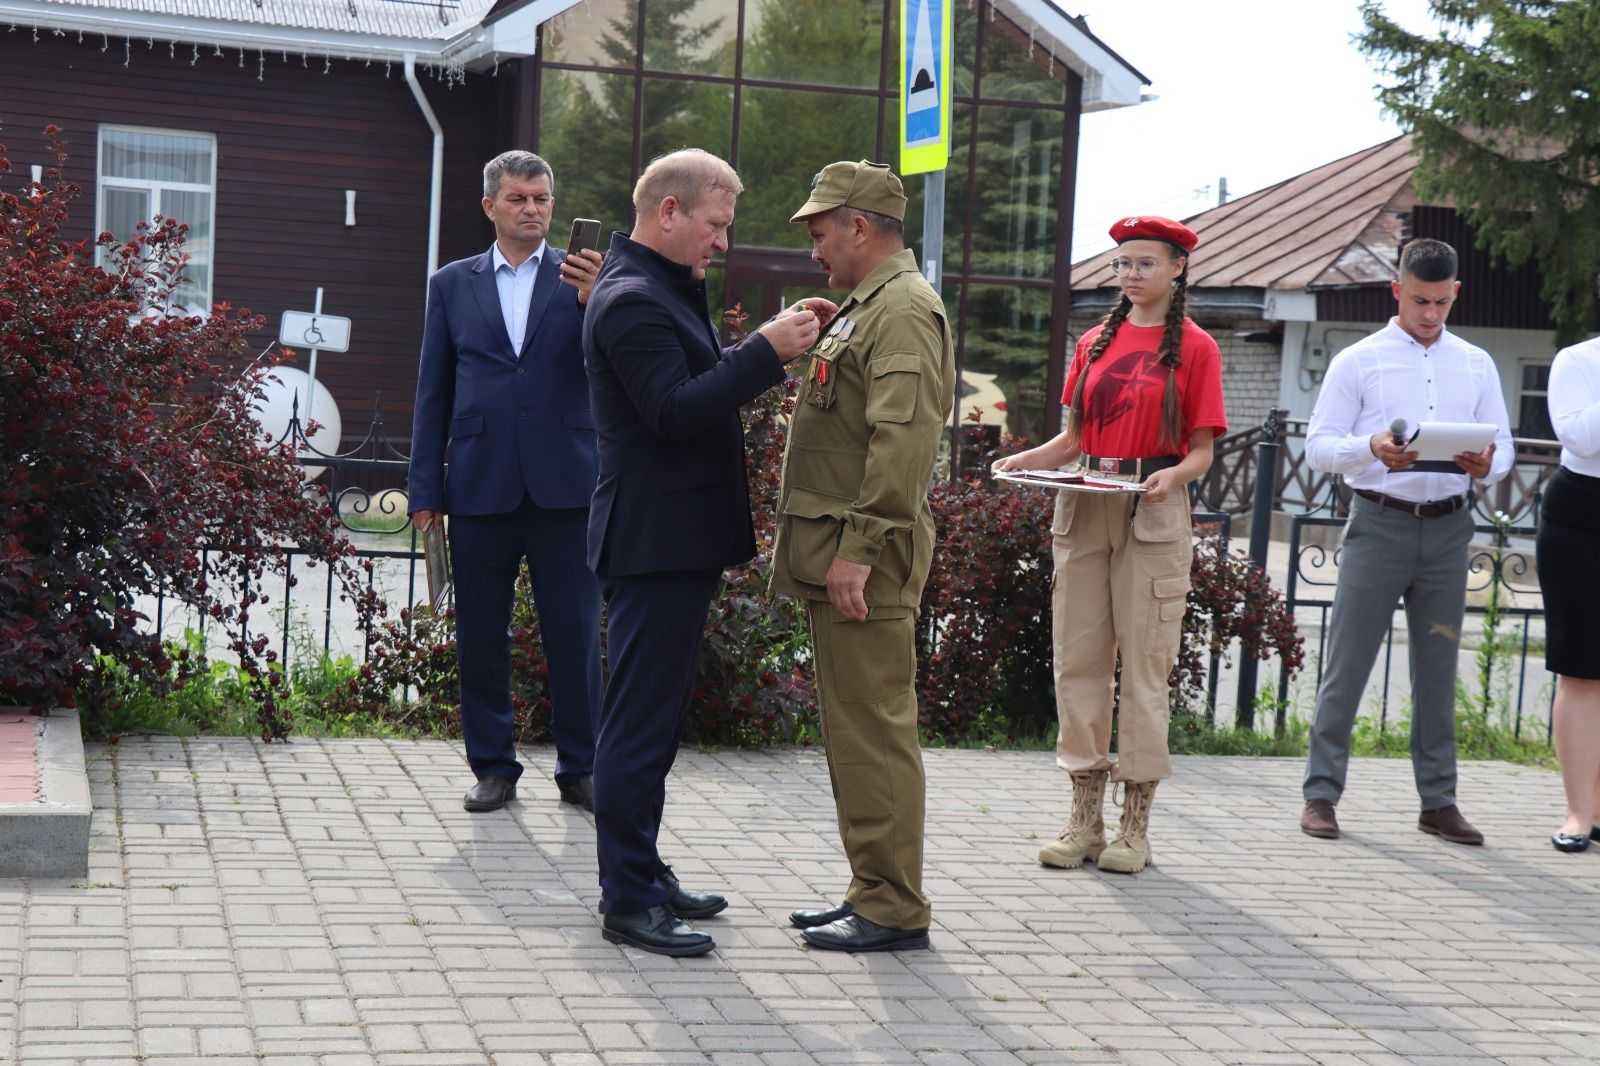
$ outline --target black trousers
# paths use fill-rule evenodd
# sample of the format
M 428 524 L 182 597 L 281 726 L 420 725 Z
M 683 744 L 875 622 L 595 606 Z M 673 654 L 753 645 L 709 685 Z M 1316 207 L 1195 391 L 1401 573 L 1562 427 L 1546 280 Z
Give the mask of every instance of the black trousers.
M 661 573 L 601 579 L 607 610 L 607 652 L 610 670 L 600 712 L 593 777 L 602 913 L 631 913 L 665 901 L 668 892 L 658 877 L 665 867 L 657 851 L 657 838 L 664 807 L 666 778 L 675 760 L 694 683 L 708 610 L 721 578 L 721 570 Z
M 528 561 L 553 707 L 551 730 L 557 753 L 556 780 L 589 775 L 592 767 L 601 678 L 599 647 L 600 589 L 586 562 L 588 508 L 540 509 L 525 495 L 518 510 L 504 514 L 451 517 L 450 544 L 455 582 L 457 646 L 464 742 L 473 774 L 517 780 L 523 771 L 514 747 L 514 714 L 511 696 L 511 643 L 508 630 L 517 575 L 524 558 Z

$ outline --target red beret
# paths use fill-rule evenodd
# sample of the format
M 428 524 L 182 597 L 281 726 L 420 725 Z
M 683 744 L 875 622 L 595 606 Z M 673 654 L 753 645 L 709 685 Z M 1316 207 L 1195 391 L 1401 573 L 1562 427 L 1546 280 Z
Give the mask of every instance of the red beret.
M 1109 234 L 1118 245 L 1128 240 L 1153 239 L 1167 242 L 1191 253 L 1198 242 L 1198 236 L 1186 226 L 1173 220 L 1156 216 L 1130 216 L 1119 220 L 1110 227 Z

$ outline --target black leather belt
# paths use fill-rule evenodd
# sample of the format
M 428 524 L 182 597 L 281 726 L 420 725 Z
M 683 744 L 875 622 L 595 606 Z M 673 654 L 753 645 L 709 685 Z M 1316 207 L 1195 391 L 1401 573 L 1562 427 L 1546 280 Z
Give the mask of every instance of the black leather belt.
M 1112 458 L 1088 455 L 1084 457 L 1087 473 L 1094 475 L 1103 474 L 1120 474 L 1140 477 L 1175 466 L 1182 460 L 1176 456 L 1166 456 L 1146 458 Z
M 1470 497 L 1466 494 L 1443 500 L 1427 502 L 1414 502 L 1363 489 L 1354 489 L 1355 494 L 1387 508 L 1398 510 L 1422 518 L 1429 518 L 1450 515 L 1468 505 Z

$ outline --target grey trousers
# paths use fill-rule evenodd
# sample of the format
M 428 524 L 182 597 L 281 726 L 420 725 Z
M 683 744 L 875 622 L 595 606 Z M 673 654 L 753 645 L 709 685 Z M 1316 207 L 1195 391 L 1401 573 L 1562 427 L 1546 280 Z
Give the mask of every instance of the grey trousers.
M 1411 700 L 1411 753 L 1416 784 L 1423 811 L 1454 804 L 1457 777 L 1454 720 L 1455 686 L 1467 572 L 1467 553 L 1474 529 L 1470 507 L 1447 516 L 1420 518 L 1356 497 L 1346 530 L 1323 670 L 1311 732 L 1303 792 L 1306 800 L 1323 799 L 1337 804 L 1345 787 L 1352 732 L 1361 700 L 1399 599 L 1404 599 L 1409 637 Z

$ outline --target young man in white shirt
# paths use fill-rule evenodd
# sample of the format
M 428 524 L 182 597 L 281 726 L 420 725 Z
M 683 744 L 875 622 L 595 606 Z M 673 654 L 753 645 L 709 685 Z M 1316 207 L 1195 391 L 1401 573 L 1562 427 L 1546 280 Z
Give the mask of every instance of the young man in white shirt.
M 1340 474 L 1355 493 L 1344 540 L 1321 685 L 1311 732 L 1300 829 L 1309 836 L 1331 839 L 1340 835 L 1335 809 L 1346 783 L 1351 734 L 1368 679 L 1397 604 L 1404 599 L 1409 636 L 1412 689 L 1411 754 L 1421 806 L 1418 829 L 1458 844 L 1482 844 L 1483 838 L 1456 807 L 1455 686 L 1473 520 L 1469 494 L 1474 478 L 1488 485 L 1505 476 L 1514 460 L 1507 413 L 1495 364 L 1489 354 L 1446 331 L 1445 322 L 1459 291 L 1456 252 L 1447 243 L 1423 239 L 1407 243 L 1393 289 L 1399 312 L 1387 326 L 1340 353 L 1331 363 L 1310 422 L 1305 454 L 1312 469 Z M 1411 469 L 1418 456 L 1398 442 L 1392 426 L 1402 419 L 1408 428 L 1427 421 L 1495 424 L 1495 440 L 1482 452 L 1455 455 L 1456 472 L 1422 472 Z

